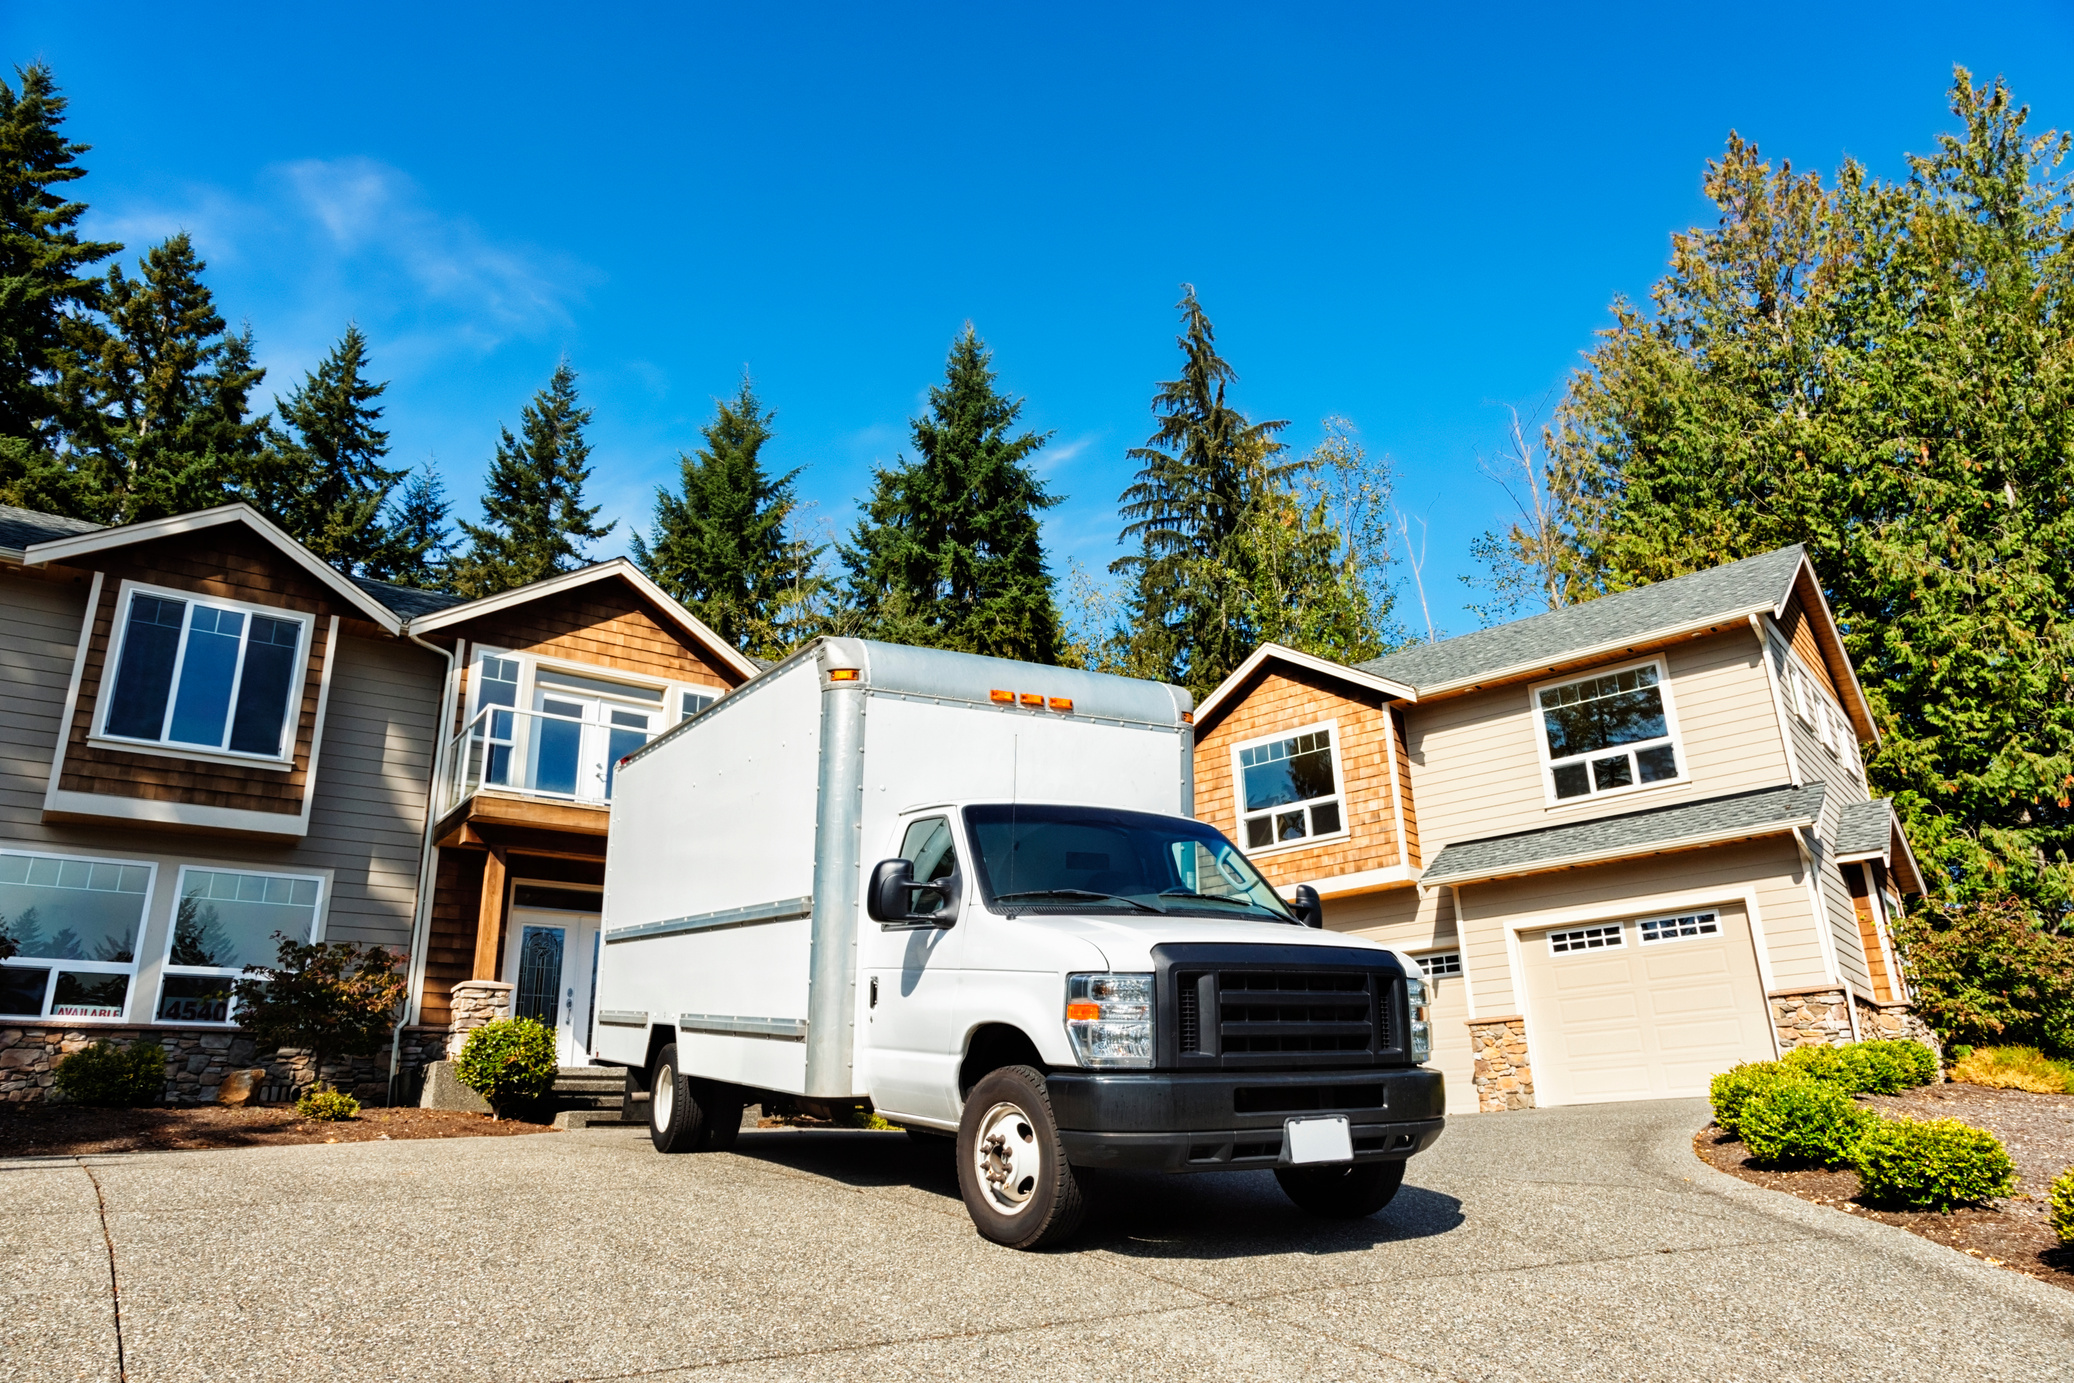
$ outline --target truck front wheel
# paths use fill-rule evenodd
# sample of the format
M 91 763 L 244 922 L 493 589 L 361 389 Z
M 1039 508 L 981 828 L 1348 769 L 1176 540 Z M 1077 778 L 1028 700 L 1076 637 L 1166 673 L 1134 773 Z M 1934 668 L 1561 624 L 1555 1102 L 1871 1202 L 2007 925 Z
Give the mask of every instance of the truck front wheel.
M 978 1232 L 990 1241 L 1017 1249 L 1037 1249 L 1061 1243 L 1078 1227 L 1085 1210 L 1082 1193 L 1059 1136 L 1042 1073 L 1026 1065 L 996 1069 L 980 1079 L 968 1094 L 957 1137 L 958 1171 L 962 1197 Z
M 743 1107 L 739 1100 L 730 1105 L 710 1083 L 686 1077 L 680 1069 L 675 1044 L 669 1044 L 658 1053 L 650 1078 L 649 1120 L 652 1144 L 663 1153 L 724 1150 L 734 1143 Z
M 1279 1168 L 1273 1173 L 1285 1194 L 1302 1210 L 1322 1218 L 1343 1219 L 1363 1218 L 1382 1210 L 1394 1197 L 1403 1182 L 1406 1164 L 1401 1160 L 1382 1162 Z

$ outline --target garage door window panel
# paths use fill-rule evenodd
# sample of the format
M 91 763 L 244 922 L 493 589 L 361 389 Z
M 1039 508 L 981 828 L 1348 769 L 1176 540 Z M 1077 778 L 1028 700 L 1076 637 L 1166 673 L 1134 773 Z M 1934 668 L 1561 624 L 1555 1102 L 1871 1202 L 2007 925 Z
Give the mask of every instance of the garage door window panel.
M 1308 727 L 1241 744 L 1234 748 L 1234 777 L 1239 785 L 1241 832 L 1248 851 L 1287 846 L 1346 835 L 1336 724 Z
M 1549 948 L 1552 955 L 1558 956 L 1624 948 L 1624 927 L 1614 924 L 1587 927 L 1551 932 L 1548 937 Z
M 1533 701 L 1540 746 L 1547 768 L 1546 788 L 1551 802 L 1565 803 L 1680 781 L 1686 776 L 1661 663 L 1655 661 L 1533 690 Z
M 1645 918 L 1637 925 L 1642 945 L 1655 945 L 1720 934 L 1719 918 L 1715 912 L 1708 911 L 1668 917 Z

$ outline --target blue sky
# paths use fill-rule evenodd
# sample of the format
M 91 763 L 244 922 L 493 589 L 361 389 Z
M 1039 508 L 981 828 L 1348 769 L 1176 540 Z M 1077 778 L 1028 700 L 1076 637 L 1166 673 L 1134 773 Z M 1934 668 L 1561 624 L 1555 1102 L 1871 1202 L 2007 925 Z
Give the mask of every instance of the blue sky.
M 1056 431 L 1042 465 L 1064 502 L 1046 522 L 1055 564 L 1106 565 L 1155 381 L 1172 376 L 1178 285 L 1196 283 L 1240 376 L 1238 403 L 1308 445 L 1326 414 L 1346 415 L 1399 469 L 1399 505 L 1429 524 L 1427 583 L 1438 622 L 1460 632 L 1469 541 L 1509 512 L 1477 464 L 1499 452 L 1508 403 L 1532 412 L 1552 401 L 1619 293 L 1641 298 L 1663 268 L 1672 232 L 1709 218 L 1700 173 L 1731 128 L 1803 168 L 1831 169 L 1848 153 L 1890 177 L 1952 123 L 1943 99 L 1952 63 L 2007 76 L 2039 125 L 2074 126 L 2074 10 L 2047 4 L 1675 7 L 1436 6 L 554 7 L 71 6 L 0 1 L 8 61 L 49 60 L 72 99 L 72 135 L 89 142 L 91 230 L 142 247 L 180 227 L 196 236 L 225 316 L 253 323 L 271 388 L 285 391 L 354 318 L 371 337 L 399 463 L 433 462 L 465 506 L 476 492 L 496 436 L 566 352 L 596 413 L 594 496 L 622 526 L 598 551 L 615 552 L 745 365 L 779 418 L 767 458 L 801 476 L 819 516 L 846 531 L 875 464 L 892 462 L 960 324 L 974 321 L 1032 427 Z

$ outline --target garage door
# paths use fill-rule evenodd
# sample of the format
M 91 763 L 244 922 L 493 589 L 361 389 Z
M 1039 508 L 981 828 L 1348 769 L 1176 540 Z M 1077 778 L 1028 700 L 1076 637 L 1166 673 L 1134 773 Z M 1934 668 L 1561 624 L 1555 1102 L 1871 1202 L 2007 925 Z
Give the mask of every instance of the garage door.
M 1412 953 L 1426 971 L 1431 992 L 1432 1056 L 1430 1064 L 1443 1072 L 1447 1090 L 1447 1115 L 1477 1113 L 1478 1102 L 1473 1080 L 1473 1058 L 1468 1024 L 1467 991 L 1459 947 L 1450 947 L 1444 950 Z
M 1734 906 L 1521 933 L 1537 1104 L 1585 1103 L 1705 1094 L 1711 1076 L 1742 1060 L 1769 1060 L 1774 1054 L 1766 1004 L 1743 911 Z

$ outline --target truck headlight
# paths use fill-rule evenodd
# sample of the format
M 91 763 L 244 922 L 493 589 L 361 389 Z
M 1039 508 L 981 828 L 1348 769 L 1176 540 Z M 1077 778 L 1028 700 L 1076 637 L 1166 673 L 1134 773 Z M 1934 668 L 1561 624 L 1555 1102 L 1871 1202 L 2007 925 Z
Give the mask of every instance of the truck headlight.
M 1424 1064 L 1429 1060 L 1431 1053 L 1431 1031 L 1429 989 L 1423 978 L 1413 975 L 1406 978 L 1406 989 L 1409 1014 L 1410 1054 L 1413 1064 Z
M 1149 973 L 1112 973 L 1076 973 L 1067 976 L 1066 1029 L 1078 1062 L 1085 1067 L 1151 1067 L 1154 1063 L 1154 976 Z

